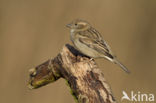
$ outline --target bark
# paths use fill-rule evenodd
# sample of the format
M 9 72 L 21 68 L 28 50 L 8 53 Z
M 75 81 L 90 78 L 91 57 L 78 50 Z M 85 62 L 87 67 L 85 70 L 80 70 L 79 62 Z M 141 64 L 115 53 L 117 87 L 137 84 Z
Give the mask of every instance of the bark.
M 103 74 L 99 68 L 97 66 L 94 60 L 82 54 L 75 49 L 71 46 L 67 44 L 68 45 L 65 45 L 60 53 L 53 59 L 51 59 L 38 66 L 37 67 L 30 70 L 30 74 L 29 87 L 31 89 L 39 88 L 40 87 L 55 81 L 59 79 L 60 78 L 64 78 L 67 82 L 72 92 L 71 92 L 74 97 L 78 103 L 116 103 L 116 102 L 112 94 L 110 87 L 106 81 Z

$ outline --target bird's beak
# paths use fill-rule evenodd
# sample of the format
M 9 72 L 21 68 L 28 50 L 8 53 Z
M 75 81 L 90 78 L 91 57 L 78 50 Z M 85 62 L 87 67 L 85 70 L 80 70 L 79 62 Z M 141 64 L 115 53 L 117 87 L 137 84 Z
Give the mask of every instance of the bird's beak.
M 66 27 L 71 28 L 72 24 L 67 24 Z

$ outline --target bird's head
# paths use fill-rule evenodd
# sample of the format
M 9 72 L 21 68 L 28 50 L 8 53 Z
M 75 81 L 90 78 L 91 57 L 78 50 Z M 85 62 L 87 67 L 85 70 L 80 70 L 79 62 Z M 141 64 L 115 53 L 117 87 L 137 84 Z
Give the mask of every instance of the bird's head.
M 86 21 L 79 19 L 77 19 L 68 24 L 66 26 L 72 30 L 77 31 L 83 31 L 89 29 L 91 27 L 89 23 Z

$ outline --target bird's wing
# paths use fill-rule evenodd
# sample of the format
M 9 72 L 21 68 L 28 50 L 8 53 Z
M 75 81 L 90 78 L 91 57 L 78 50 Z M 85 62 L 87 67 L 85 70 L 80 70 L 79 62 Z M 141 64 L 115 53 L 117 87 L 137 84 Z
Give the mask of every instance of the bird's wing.
M 106 44 L 102 41 L 100 41 L 100 40 L 96 38 L 88 37 L 88 35 L 85 36 L 84 33 L 83 35 L 79 35 L 78 38 L 80 42 L 93 49 L 104 55 L 109 57 L 113 59 L 113 57 L 110 53 L 110 51 Z
M 112 57 L 113 53 L 112 54 L 111 50 L 109 46 L 103 39 L 103 38 L 99 32 L 92 27 L 91 28 L 85 31 L 79 32 L 79 38 L 80 42 L 82 42 L 88 46 L 95 49 L 100 52 L 106 55 L 107 55 L 112 58 L 113 56 Z

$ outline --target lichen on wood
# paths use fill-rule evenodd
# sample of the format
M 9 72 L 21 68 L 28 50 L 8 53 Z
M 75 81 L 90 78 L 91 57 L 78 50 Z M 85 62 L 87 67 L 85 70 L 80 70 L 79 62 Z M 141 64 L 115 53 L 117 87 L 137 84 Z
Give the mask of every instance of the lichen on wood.
M 103 74 L 96 64 L 94 60 L 82 54 L 73 47 L 67 44 L 68 45 L 65 45 L 60 53 L 54 58 L 49 60 L 33 69 L 30 70 L 30 77 L 29 84 L 29 88 L 33 89 L 38 88 L 45 85 L 55 81 L 59 79 L 60 78 L 64 78 L 67 82 L 71 90 L 71 92 L 74 97 L 77 101 L 79 103 L 116 103 L 116 102 L 112 94 L 110 87 L 106 81 Z

